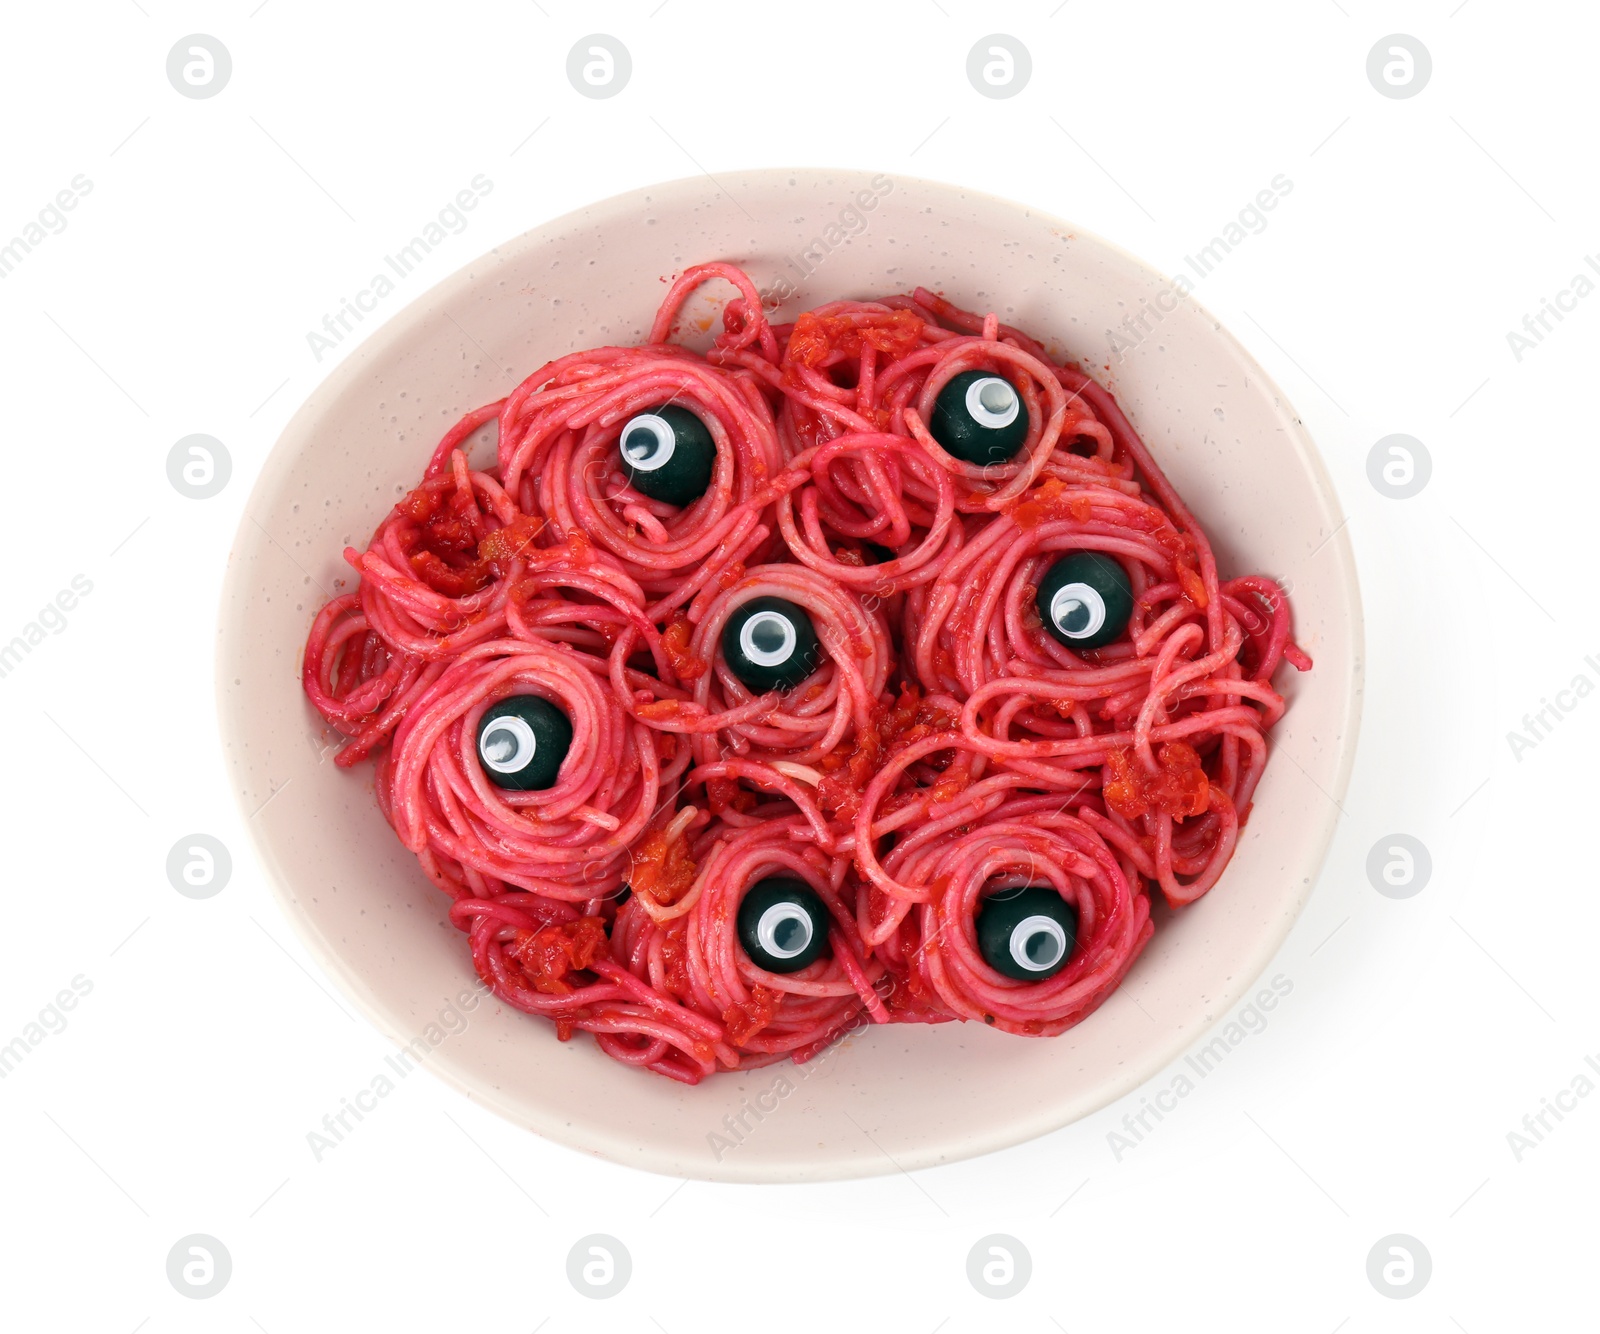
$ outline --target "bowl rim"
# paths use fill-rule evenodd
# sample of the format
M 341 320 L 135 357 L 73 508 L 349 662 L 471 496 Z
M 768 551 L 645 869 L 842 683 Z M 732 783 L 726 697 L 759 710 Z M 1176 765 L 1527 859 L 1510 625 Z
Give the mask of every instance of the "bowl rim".
M 1310 872 L 1271 925 L 1256 932 L 1256 947 L 1210 1000 L 1212 1016 L 1191 1025 L 1174 1025 L 1099 1079 L 1092 1106 L 1062 1111 L 1049 1108 L 950 1139 L 945 1146 L 904 1149 L 889 1161 L 825 1154 L 801 1175 L 775 1163 L 732 1154 L 719 1161 L 687 1160 L 673 1149 L 580 1129 L 551 1109 L 542 1115 L 488 1083 L 461 1072 L 442 1051 L 423 1063 L 432 1076 L 515 1125 L 572 1150 L 677 1179 L 776 1184 L 855 1179 L 938 1166 L 1014 1147 L 1091 1116 L 1147 1083 L 1226 1020 L 1238 1002 L 1251 992 L 1291 932 L 1324 870 L 1358 752 L 1365 686 L 1365 622 L 1349 522 L 1326 464 L 1290 399 L 1227 325 L 1196 299 L 1191 288 L 1182 298 L 1281 407 L 1287 441 L 1335 530 L 1323 543 L 1335 561 L 1349 639 L 1348 660 L 1341 663 L 1349 682 L 1340 710 L 1338 751 L 1328 803 L 1315 814 Z M 579 222 L 602 226 L 681 190 L 705 190 L 707 176 L 678 176 L 596 200 L 540 222 L 478 253 L 391 313 L 329 367 L 276 436 L 252 485 L 232 541 L 220 593 L 213 658 L 214 698 L 225 772 L 250 843 L 281 912 L 313 959 L 387 1042 L 407 1040 L 365 979 L 315 922 L 280 869 L 265 830 L 246 807 L 243 768 L 226 682 L 245 602 L 238 585 L 245 562 L 236 558 L 246 546 L 261 541 L 254 515 L 261 502 L 284 486 L 293 471 L 294 452 L 281 447 L 322 415 L 364 369 L 409 335 L 418 320 L 480 281 L 484 267 Z M 956 182 L 885 171 L 898 187 L 948 192 L 1040 221 L 1117 258 L 1156 283 L 1174 280 L 1123 246 L 1039 207 Z M 783 182 L 821 182 L 871 173 L 871 167 L 754 168 L 720 171 L 714 185 L 729 198 L 728 185 L 767 187 Z

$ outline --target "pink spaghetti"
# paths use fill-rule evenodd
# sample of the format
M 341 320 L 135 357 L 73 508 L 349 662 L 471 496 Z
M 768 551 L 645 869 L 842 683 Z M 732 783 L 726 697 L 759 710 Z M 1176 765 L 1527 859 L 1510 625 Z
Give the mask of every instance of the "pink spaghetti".
M 451 906 L 478 973 L 505 1003 L 552 1021 L 563 1040 L 582 1029 L 613 1059 L 692 1084 L 717 1071 L 807 1058 L 863 1022 L 973 1021 L 1013 1034 L 1050 1037 L 1082 1021 L 1115 989 L 1153 933 L 1152 895 L 1181 908 L 1218 884 L 1268 760 L 1267 734 L 1286 707 L 1272 680 L 1282 661 L 1308 671 L 1283 590 L 1268 577 L 1221 577 L 1206 536 L 1106 389 L 1024 333 L 927 292 L 828 304 L 773 325 L 745 273 L 716 262 L 675 278 L 644 346 L 577 351 L 538 369 L 505 398 L 463 416 L 364 548 L 344 551 L 357 583 L 318 612 L 305 647 L 304 690 L 324 720 L 348 738 L 337 763 L 373 762 L 381 810 Z M 736 288 L 705 356 L 672 341 L 685 301 L 711 279 Z M 468 462 L 469 438 L 491 425 L 499 440 L 490 466 Z

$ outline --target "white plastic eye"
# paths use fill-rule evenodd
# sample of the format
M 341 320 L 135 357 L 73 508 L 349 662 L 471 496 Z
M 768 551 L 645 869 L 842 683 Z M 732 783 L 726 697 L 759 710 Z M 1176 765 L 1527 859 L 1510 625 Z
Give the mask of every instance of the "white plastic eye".
M 1088 638 L 1100 630 L 1106 619 L 1106 607 L 1102 594 L 1087 583 L 1078 582 L 1065 585 L 1053 595 L 1050 605 L 1051 619 L 1062 634 L 1072 638 Z
M 1023 919 L 1012 931 L 1009 942 L 1009 953 L 1019 967 L 1036 972 L 1048 971 L 1060 963 L 1069 946 L 1062 925 L 1049 916 L 1035 915 Z
M 794 626 L 787 618 L 776 612 L 768 610 L 759 612 L 749 618 L 740 629 L 739 640 L 740 649 L 751 662 L 762 667 L 776 667 L 788 661 L 794 652 L 797 644 L 797 636 Z
M 965 398 L 967 410 L 975 422 L 984 427 L 995 429 L 1010 425 L 1017 417 L 1021 409 L 1021 399 L 1013 385 L 1003 378 L 993 376 L 976 380 L 968 386 Z
M 762 948 L 775 958 L 784 959 L 792 958 L 803 952 L 812 941 L 813 926 L 809 916 L 797 903 L 778 902 L 767 908 L 760 918 L 757 927 L 757 935 Z
M 621 450 L 628 463 L 637 471 L 653 472 L 666 465 L 673 457 L 677 445 L 672 426 L 663 417 L 650 413 L 634 416 L 624 427 L 621 438 Z
M 535 735 L 527 720 L 513 715 L 507 715 L 497 719 L 484 730 L 479 740 L 480 758 L 485 766 L 498 773 L 516 773 L 525 768 L 532 760 L 537 748 Z

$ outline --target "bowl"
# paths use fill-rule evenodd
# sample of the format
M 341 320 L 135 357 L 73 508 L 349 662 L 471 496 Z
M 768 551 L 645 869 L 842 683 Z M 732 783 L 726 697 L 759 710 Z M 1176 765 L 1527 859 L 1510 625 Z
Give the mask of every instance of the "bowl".
M 1174 282 L 1107 242 L 1031 208 L 952 185 L 847 171 L 770 170 L 678 181 L 611 198 L 536 228 L 490 251 L 395 313 L 340 362 L 294 416 L 261 471 L 230 556 L 220 613 L 217 670 L 221 729 L 232 786 L 283 912 L 322 967 L 384 1034 L 474 1101 L 547 1138 L 600 1157 L 673 1176 L 746 1181 L 809 1181 L 919 1168 L 990 1152 L 1056 1130 L 1129 1092 L 1167 1065 L 1252 988 L 1299 914 L 1320 868 L 1353 760 L 1361 692 L 1361 620 L 1353 557 L 1330 480 L 1294 409 L 1244 348 Z M 1199 903 L 1168 915 L 1117 993 L 1083 1024 L 1056 1039 L 1019 1039 L 968 1024 L 870 1026 L 811 1063 L 719 1074 L 692 1088 L 612 1062 L 585 1036 L 559 1043 L 552 1027 L 477 991 L 464 935 L 447 922 L 447 899 L 430 885 L 378 812 L 369 775 L 332 764 L 335 740 L 300 692 L 301 651 L 313 614 L 350 571 L 339 555 L 348 542 L 362 546 L 388 507 L 415 482 L 440 435 L 466 410 L 500 397 L 544 361 L 582 347 L 643 340 L 668 279 L 691 263 L 717 258 L 741 264 L 765 293 L 788 298 L 777 319 L 828 300 L 932 287 L 967 309 L 995 311 L 1106 381 L 1211 537 L 1224 573 L 1266 572 L 1291 586 L 1299 641 L 1315 660 L 1314 672 L 1279 674 L 1293 704 L 1270 738 L 1274 753 L 1231 866 Z M 684 325 L 713 314 L 726 289 L 701 289 Z M 1129 334 L 1128 316 L 1142 316 L 1147 333 Z

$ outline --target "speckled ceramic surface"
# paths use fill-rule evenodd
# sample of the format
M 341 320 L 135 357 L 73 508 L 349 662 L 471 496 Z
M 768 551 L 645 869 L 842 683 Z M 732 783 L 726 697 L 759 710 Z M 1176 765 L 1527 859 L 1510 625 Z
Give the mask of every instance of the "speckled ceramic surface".
M 439 436 L 466 409 L 499 397 L 546 360 L 581 347 L 642 340 L 669 274 L 713 257 L 742 264 L 764 290 L 786 280 L 796 291 L 777 318 L 830 299 L 931 286 L 966 308 L 995 311 L 1105 378 L 1109 330 L 1170 289 L 1166 279 L 1106 242 L 1028 208 L 949 185 L 847 172 L 763 171 L 671 183 L 605 201 L 531 231 L 477 260 L 398 313 L 348 356 L 296 414 L 262 471 L 231 555 L 219 625 L 218 696 L 230 776 L 283 909 L 323 967 L 382 1031 L 411 1045 L 475 979 L 463 935 L 447 923 L 445 897 L 430 886 L 376 810 L 369 774 L 332 765 L 332 740 L 299 691 L 302 642 L 326 591 L 350 585 L 341 547 L 364 543 L 387 508 L 416 479 Z M 1084 1024 L 1055 1040 L 1025 1040 L 962 1024 L 873 1028 L 848 1039 L 809 1069 L 781 1066 L 715 1077 L 692 1089 L 618 1065 L 583 1037 L 559 1044 L 551 1026 L 487 999 L 461 1024 L 435 1028 L 429 1066 L 468 1096 L 541 1135 L 606 1158 L 673 1175 L 747 1181 L 817 1180 L 929 1166 L 1017 1144 L 1096 1110 L 1159 1071 L 1247 992 L 1283 940 L 1317 877 L 1352 762 L 1361 694 L 1361 625 L 1353 559 L 1329 480 L 1293 409 L 1241 346 L 1191 299 L 1175 305 L 1108 373 L 1121 404 L 1211 535 L 1224 573 L 1266 572 L 1292 585 L 1299 640 L 1317 661 L 1314 674 L 1280 673 L 1293 705 L 1271 742 L 1292 757 L 1270 765 L 1236 855 L 1217 889 L 1192 908 L 1160 917 L 1158 933 L 1116 994 Z M 689 313 L 711 314 L 728 290 L 703 289 Z

